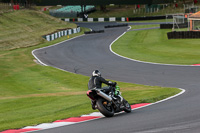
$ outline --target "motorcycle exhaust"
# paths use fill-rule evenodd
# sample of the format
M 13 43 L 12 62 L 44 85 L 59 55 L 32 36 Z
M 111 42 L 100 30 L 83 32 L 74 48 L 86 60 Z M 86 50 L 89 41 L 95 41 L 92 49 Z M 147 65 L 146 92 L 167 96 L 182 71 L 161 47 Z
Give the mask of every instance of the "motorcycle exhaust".
M 112 98 L 101 91 L 100 90 L 97 92 L 97 96 L 98 95 L 102 97 L 110 102 L 112 101 Z

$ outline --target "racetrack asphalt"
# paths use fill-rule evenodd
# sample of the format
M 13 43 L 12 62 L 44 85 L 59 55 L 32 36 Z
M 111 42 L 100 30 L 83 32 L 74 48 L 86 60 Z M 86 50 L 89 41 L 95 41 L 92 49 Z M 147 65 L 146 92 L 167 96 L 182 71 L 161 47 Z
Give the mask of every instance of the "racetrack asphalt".
M 92 71 L 96 69 L 100 70 L 104 78 L 119 81 L 142 84 L 149 85 L 155 85 L 167 87 L 174 87 L 186 89 L 185 93 L 177 97 L 164 102 L 133 111 L 132 113 L 126 114 L 125 113 L 117 115 L 111 118 L 104 118 L 92 121 L 52 129 L 37 131 L 35 132 L 46 133 L 85 133 L 89 132 L 102 133 L 165 133 L 200 133 L 200 66 L 187 66 L 165 65 L 137 62 L 122 58 L 112 53 L 109 49 L 109 45 L 118 37 L 122 34 L 127 31 L 128 27 L 119 27 L 104 29 L 104 25 L 105 26 L 111 23 L 76 23 L 82 27 L 87 27 L 96 30 L 105 30 L 105 33 L 100 33 L 90 34 L 78 37 L 69 41 L 63 42 L 58 45 L 36 50 L 33 53 L 38 59 L 47 65 L 51 66 L 71 72 L 84 75 L 91 76 Z M 128 23 L 132 25 L 137 23 Z M 114 22 L 110 24 L 116 24 Z

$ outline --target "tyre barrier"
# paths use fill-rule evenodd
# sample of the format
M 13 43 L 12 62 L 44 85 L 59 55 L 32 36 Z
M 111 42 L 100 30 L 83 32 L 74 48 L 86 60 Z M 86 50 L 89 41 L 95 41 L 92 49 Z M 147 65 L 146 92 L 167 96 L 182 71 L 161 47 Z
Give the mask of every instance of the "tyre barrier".
M 169 32 L 167 33 L 168 39 L 195 39 L 196 38 L 197 39 L 198 38 L 199 40 L 200 36 L 200 31 L 177 31 L 179 32 L 175 31 L 173 32 Z
M 105 32 L 103 31 L 105 30 L 91 30 L 93 31 L 89 31 L 83 32 L 86 34 L 101 33 Z
M 160 29 L 172 29 L 173 28 L 173 24 L 160 24 Z M 183 23 L 176 25 L 175 23 L 174 28 L 188 28 L 188 23 Z
M 127 27 L 129 25 L 127 24 L 119 24 L 117 25 L 110 25 L 104 26 L 104 28 L 108 28 L 119 27 Z
M 166 16 L 146 16 L 142 17 L 131 17 L 130 16 L 129 21 L 135 21 L 148 20 L 155 20 L 162 19 L 166 19 Z

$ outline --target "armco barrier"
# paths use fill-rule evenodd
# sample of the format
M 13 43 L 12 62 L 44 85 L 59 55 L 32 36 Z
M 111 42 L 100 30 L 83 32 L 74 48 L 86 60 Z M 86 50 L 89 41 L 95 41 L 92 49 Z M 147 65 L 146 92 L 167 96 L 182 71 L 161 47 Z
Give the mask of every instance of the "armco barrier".
M 75 18 L 77 19 L 69 18 L 62 18 L 61 20 L 69 22 L 75 22 L 73 21 L 84 22 L 82 21 L 87 22 L 95 22 L 93 21 L 103 22 L 107 21 L 111 22 L 120 21 L 125 22 L 126 20 L 126 18 L 124 17 L 117 18 L 115 17 L 112 17 L 108 18 Z
M 75 21 L 82 22 L 82 21 L 89 22 L 87 21 L 91 22 L 91 20 L 100 22 L 109 21 L 109 22 L 120 21 L 124 22 L 127 21 L 132 21 L 147 20 L 155 20 L 162 19 L 166 19 L 166 17 L 166 16 L 145 16 L 143 17 L 130 17 L 132 18 L 125 17 L 115 18 L 117 17 L 103 18 L 78 18 L 74 19 L 70 18 L 61 19 L 61 20 L 71 22 Z M 170 18 L 171 18 L 171 15 L 170 15 L 168 16 L 167 17 Z
M 197 39 L 198 38 L 199 40 L 200 36 L 200 31 L 177 31 L 179 32 L 175 31 L 173 32 L 169 32 L 167 33 L 168 39 L 195 39 L 196 38 Z
M 63 36 L 71 35 L 72 34 L 79 33 L 80 31 L 80 27 L 76 27 L 78 28 L 71 29 L 67 28 L 68 29 L 59 29 L 56 31 L 49 34 L 43 36 L 43 39 L 44 37 L 47 41 L 51 41 L 54 40 Z
M 103 31 L 105 30 L 95 30 L 91 31 L 83 32 L 86 34 L 101 33 L 105 32 Z

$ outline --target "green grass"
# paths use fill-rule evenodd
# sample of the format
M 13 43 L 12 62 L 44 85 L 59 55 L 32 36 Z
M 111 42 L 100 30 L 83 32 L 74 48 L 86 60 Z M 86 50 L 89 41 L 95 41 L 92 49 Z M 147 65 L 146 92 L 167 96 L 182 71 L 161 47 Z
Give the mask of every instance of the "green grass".
M 41 36 L 51 33 L 57 30 L 57 29 L 68 28 L 73 28 L 77 26 L 74 24 L 65 22 L 45 14 L 39 11 L 27 10 L 18 10 L 20 11 L 15 11 L 1 14 L 0 25 L 0 50 L 5 50 L 16 49 L 16 48 L 32 46 L 40 44 L 45 42 L 45 40 Z
M 8 31 L 5 31 L 0 30 L 0 35 L 4 37 L 4 40 L 0 42 L 1 47 L 0 56 L 0 122 L 0 131 L 8 129 L 21 128 L 25 126 L 29 126 L 47 122 L 51 122 L 60 119 L 77 116 L 93 112 L 90 106 L 90 101 L 86 94 L 87 88 L 87 84 L 89 77 L 66 72 L 47 66 L 42 66 L 34 62 L 34 58 L 30 52 L 35 49 L 47 46 L 66 40 L 68 37 L 63 37 L 50 42 L 43 40 L 33 44 L 31 40 L 24 40 L 22 35 L 18 39 L 19 43 L 27 42 L 31 45 L 19 45 L 15 46 L 16 42 L 14 33 L 13 35 L 9 27 L 14 27 L 15 23 L 19 27 L 25 26 L 24 23 L 18 23 L 25 18 L 21 19 L 19 12 L 11 12 L 13 13 L 4 14 L 3 21 L 1 18 L 0 22 L 7 21 L 7 23 L 11 23 L 12 25 L 7 24 Z M 140 85 L 127 83 L 117 82 L 121 88 L 122 94 L 130 103 L 153 102 L 166 98 L 180 92 L 180 89 L 151 86 Z M 31 34 L 26 36 L 30 39 L 34 37 L 40 40 L 41 36 L 40 31 L 43 35 L 44 30 L 42 27 L 38 28 L 36 22 L 37 21 L 38 25 L 45 21 L 46 15 L 39 13 L 40 18 L 29 20 L 33 14 L 33 18 L 38 16 L 35 11 L 27 11 L 30 16 L 26 16 L 26 25 L 34 24 Z M 58 27 L 64 22 L 61 22 L 52 18 L 52 22 L 48 22 L 54 29 L 47 31 L 50 32 Z M 83 34 L 84 31 L 89 29 L 81 28 L 81 33 L 70 35 L 70 38 Z M 25 33 L 30 34 L 25 30 L 27 29 L 19 30 L 15 28 L 19 34 L 24 31 Z M 14 45 L 12 47 L 8 47 L 7 42 Z M 75 26 L 68 23 L 62 26 Z M 8 36 L 3 35 L 4 32 Z M 19 15 L 20 20 L 18 20 L 18 15 Z M 7 25 L 3 22 L 4 26 Z M 7 43 L 5 43 L 5 39 Z
M 53 42 L 47 42 L 42 45 L 28 48 L 19 49 L 8 51 L 0 52 L 0 76 L 1 74 L 0 81 L 0 131 L 8 129 L 19 128 L 26 126 L 39 124 L 40 123 L 49 122 L 70 117 L 79 116 L 82 114 L 87 114 L 93 112 L 90 106 L 90 101 L 86 94 L 87 88 L 87 84 L 89 77 L 84 76 L 61 71 L 61 70 L 46 66 L 42 66 L 34 62 L 31 53 L 32 50 L 36 48 L 46 46 L 57 42 L 55 41 Z M 131 103 L 152 102 L 163 99 L 178 93 L 180 90 L 172 88 L 157 87 L 153 86 L 148 86 L 126 83 L 118 82 L 124 97 Z M 65 39 L 61 38 L 58 42 Z
M 171 30 L 158 29 L 154 29 L 152 30 L 134 31 L 130 31 L 126 33 L 123 37 L 116 41 L 112 47 L 115 52 L 121 55 L 134 59 L 148 62 L 152 62 L 168 64 L 173 64 L 190 65 L 200 63 L 200 50 L 199 52 L 200 46 L 199 39 L 174 39 L 168 40 L 167 36 L 167 32 L 171 32 Z M 142 26 L 136 26 L 132 28 L 138 28 L 136 27 L 142 28 Z

